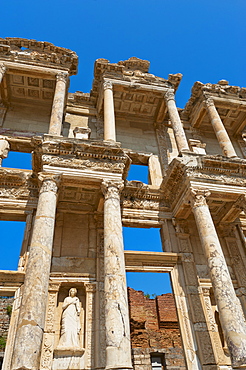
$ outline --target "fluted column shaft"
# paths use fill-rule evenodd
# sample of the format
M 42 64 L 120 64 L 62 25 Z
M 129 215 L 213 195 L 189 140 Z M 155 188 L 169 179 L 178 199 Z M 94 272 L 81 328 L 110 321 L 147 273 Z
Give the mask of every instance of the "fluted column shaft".
M 211 122 L 213 128 L 219 143 L 224 155 L 229 158 L 232 157 L 237 157 L 236 153 L 234 149 L 228 134 L 221 119 L 215 106 L 212 98 L 206 98 L 205 103 Z
M 116 141 L 115 120 L 114 106 L 113 93 L 113 86 L 111 82 L 110 81 L 106 81 L 103 85 L 104 93 L 104 140 L 107 141 Z
M 12 362 L 12 369 L 16 369 L 34 370 L 39 369 L 39 361 L 45 321 L 47 299 L 48 295 L 48 288 L 52 251 L 54 228 L 58 187 L 57 184 L 59 177 L 42 173 L 38 176 L 42 183 L 40 191 L 36 215 L 31 242 L 22 296 L 22 302 L 20 310 L 15 341 Z
M 175 102 L 174 92 L 172 90 L 168 90 L 165 94 L 164 96 L 166 101 L 168 111 L 175 137 L 177 145 L 179 152 L 184 151 L 189 151 L 189 147 L 183 127 Z
M 49 130 L 49 134 L 58 136 L 61 135 L 61 131 L 63 118 L 64 107 L 65 101 L 66 89 L 67 85 L 68 77 L 67 73 L 62 72 L 57 74 L 56 79 L 56 85 L 53 103 L 52 108 L 50 123 Z
M 105 181 L 102 185 L 102 189 L 105 197 L 104 210 L 104 279 L 105 301 L 105 317 L 106 339 L 106 370 L 132 369 L 131 358 L 130 330 L 125 270 L 123 242 L 120 202 L 120 192 L 123 188 L 123 181 L 116 182 L 112 181 Z
M 0 82 L 1 84 L 4 75 L 6 71 L 6 66 L 5 68 L 4 64 L 0 64 Z
M 206 196 L 208 196 L 209 192 L 205 190 L 193 190 L 191 200 L 192 207 L 200 238 L 201 242 L 207 261 L 215 298 L 219 313 L 222 328 L 226 339 L 232 362 L 233 367 L 237 368 L 242 365 L 246 365 L 246 328 L 241 308 L 234 289 L 222 249 L 218 237 L 206 200 Z

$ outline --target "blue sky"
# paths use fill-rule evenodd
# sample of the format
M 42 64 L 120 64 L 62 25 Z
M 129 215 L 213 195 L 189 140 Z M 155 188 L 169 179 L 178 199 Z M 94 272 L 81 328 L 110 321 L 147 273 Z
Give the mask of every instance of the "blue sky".
M 188 99 L 192 85 L 198 80 L 204 83 L 210 82 L 215 83 L 221 79 L 226 79 L 233 85 L 246 86 L 246 50 L 245 46 L 246 26 L 245 18 L 246 10 L 246 0 L 134 0 L 121 1 L 117 0 L 44 0 L 40 1 L 22 0 L 13 0 L 1 3 L 1 12 L 0 37 L 22 37 L 51 42 L 58 46 L 69 48 L 77 52 L 79 59 L 79 75 L 71 77 L 70 92 L 78 91 L 89 92 L 92 84 L 94 60 L 98 58 L 105 58 L 114 63 L 134 56 L 151 61 L 150 72 L 161 77 L 167 78 L 169 73 L 182 73 L 183 77 L 176 96 L 178 106 L 183 107 Z M 159 241 L 158 230 L 149 230 L 151 243 L 147 241 L 145 234 L 134 238 L 141 241 L 139 248 L 144 249 L 148 245 L 159 247 Z M 139 289 L 158 294 L 156 282 L 150 279 L 152 291 L 148 288 L 142 278 L 136 279 L 129 278 L 130 286 L 138 280 Z M 9 239 L 1 237 L 1 249 L 9 245 L 9 250 L 14 247 L 10 245 Z M 131 249 L 131 238 L 126 236 L 126 248 Z M 6 226 L 0 222 L 0 230 L 6 230 Z M 163 283 L 159 285 L 165 290 Z M 7 261 L 11 258 L 6 256 Z

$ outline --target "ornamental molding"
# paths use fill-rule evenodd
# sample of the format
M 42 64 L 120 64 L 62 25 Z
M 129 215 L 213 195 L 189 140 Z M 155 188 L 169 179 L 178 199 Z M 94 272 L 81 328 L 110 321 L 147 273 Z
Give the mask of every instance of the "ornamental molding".
M 76 158 L 66 158 L 63 156 L 42 155 L 42 159 L 43 165 L 48 165 L 52 167 L 64 167 L 77 169 L 82 170 L 90 169 L 94 171 L 100 171 L 118 173 L 122 173 L 126 165 L 122 162 L 115 161 L 113 162 L 109 159 L 104 160 L 100 162 L 97 158 L 80 159 Z

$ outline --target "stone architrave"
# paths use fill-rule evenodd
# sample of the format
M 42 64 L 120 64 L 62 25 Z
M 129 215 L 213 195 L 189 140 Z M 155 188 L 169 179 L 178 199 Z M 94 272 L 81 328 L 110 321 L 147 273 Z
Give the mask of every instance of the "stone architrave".
M 65 101 L 66 90 L 68 78 L 68 74 L 64 72 L 61 72 L 56 75 L 56 85 L 53 103 L 50 122 L 49 130 L 49 134 L 52 135 L 60 136 L 61 135 L 61 131 L 63 118 L 64 107 Z
M 222 328 L 230 353 L 233 368 L 246 365 L 246 330 L 245 321 L 242 314 L 242 310 L 239 306 L 239 302 L 236 296 L 225 259 L 211 215 L 205 198 L 211 193 L 207 190 L 191 189 L 191 203 L 198 231 L 205 255 L 207 259 L 208 266 L 215 298 L 219 313 Z
M 40 352 L 42 343 L 45 321 L 51 260 L 56 209 L 58 185 L 61 176 L 45 173 L 40 173 L 39 178 L 41 185 L 35 220 L 26 271 L 22 300 L 18 322 L 13 354 L 12 367 L 10 367 L 14 370 L 20 369 L 33 370 L 39 369 Z
M 123 242 L 120 202 L 120 193 L 123 188 L 123 181 L 109 181 L 102 182 L 102 190 L 105 198 L 104 207 L 104 278 L 105 300 L 105 316 L 106 338 L 106 369 L 110 370 L 115 369 L 132 369 L 129 318 L 127 293 L 126 284 L 125 268 Z
M 113 95 L 113 86 L 112 82 L 108 81 L 105 81 L 103 85 L 104 93 L 104 140 L 107 141 L 116 141 L 115 122 L 114 104 Z
M 183 127 L 176 105 L 175 100 L 174 94 L 173 90 L 170 89 L 165 93 L 164 97 L 166 101 L 168 111 L 175 137 L 178 149 L 180 152 L 185 151 L 190 151 L 186 136 Z
M 237 155 L 234 149 L 228 134 L 220 117 L 217 110 L 216 109 L 214 102 L 212 98 L 206 98 L 205 103 L 211 122 L 213 128 L 219 143 L 224 155 L 229 158 L 233 157 L 237 157 Z
M 10 148 L 9 142 L 8 142 L 4 136 L 0 136 L 0 167 L 2 163 L 3 158 L 4 159 L 7 158 Z
M 4 75 L 6 71 L 6 68 L 4 64 L 0 64 L 0 82 L 1 84 Z

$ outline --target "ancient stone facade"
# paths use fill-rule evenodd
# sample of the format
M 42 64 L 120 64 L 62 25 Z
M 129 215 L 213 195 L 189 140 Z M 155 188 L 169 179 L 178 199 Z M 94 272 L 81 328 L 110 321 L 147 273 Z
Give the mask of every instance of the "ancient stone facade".
M 184 109 L 176 109 L 175 93 L 182 78 L 181 74 L 170 75 L 165 79 L 148 73 L 149 62 L 138 58 L 112 63 L 105 59 L 96 59 L 91 93 L 68 93 L 69 77 L 76 73 L 78 60 L 76 53 L 45 42 L 14 38 L 0 39 L 0 156 L 2 164 L 0 171 L 0 220 L 26 221 L 26 228 L 21 251 L 18 271 L 0 271 L 1 296 L 15 296 L 3 366 L 4 370 L 33 369 L 51 370 L 76 369 L 110 370 L 139 368 L 139 363 L 132 362 L 130 330 L 125 271 L 169 272 L 171 277 L 186 366 L 188 370 L 221 370 L 246 367 L 246 271 L 245 233 L 246 149 L 245 133 L 246 113 L 246 88 L 229 85 L 228 81 L 222 80 L 215 84 L 196 82 L 192 89 L 191 96 Z M 163 252 L 145 252 L 123 251 L 122 227 L 160 228 Z M 65 309 L 64 302 L 71 288 L 75 288 L 81 306 L 76 319 L 78 345 L 60 349 L 58 345 L 62 331 L 61 318 Z M 4 168 L 4 160 L 10 151 L 32 153 L 32 171 Z M 146 166 L 149 172 L 149 184 L 126 180 L 131 163 Z

